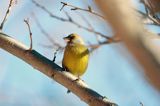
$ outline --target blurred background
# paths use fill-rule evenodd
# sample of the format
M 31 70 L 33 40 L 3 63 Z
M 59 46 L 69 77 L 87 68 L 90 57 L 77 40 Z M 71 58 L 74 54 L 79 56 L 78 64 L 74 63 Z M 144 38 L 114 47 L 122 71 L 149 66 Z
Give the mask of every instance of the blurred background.
M 96 49 L 91 53 L 90 58 L 89 65 L 87 71 L 82 78 L 90 87 L 99 93 L 105 96 L 116 103 L 120 106 L 143 106 L 139 103 L 142 102 L 146 106 L 160 106 L 160 93 L 154 89 L 150 83 L 146 81 L 143 69 L 129 53 L 122 42 L 104 45 Z M 10 54 L 1 49 L 0 50 L 0 106 L 44 106 L 88 106 L 72 93 L 67 94 L 67 89 L 62 86 L 44 75 L 32 67 L 21 60 Z M 3 32 L 7 34 L 29 46 L 30 43 L 29 34 L 27 27 L 23 20 L 29 18 L 29 21 L 33 35 L 33 49 L 39 52 L 48 58 L 52 60 L 57 47 L 53 47 L 53 42 L 50 42 L 47 36 L 42 33 L 37 22 L 38 21 L 46 32 L 51 36 L 54 41 L 59 43 L 63 46 L 65 46 L 65 43 L 62 38 L 67 35 L 72 33 L 76 33 L 82 36 L 87 44 L 97 44 L 97 37 L 95 34 L 78 27 L 73 24 L 69 22 L 64 22 L 51 17 L 50 15 L 39 8 L 30 0 L 18 0 L 14 3 L 9 17 L 4 27 Z M 114 34 L 111 29 L 109 25 L 101 18 L 89 13 L 82 11 L 71 11 L 69 7 L 64 7 L 62 11 L 59 10 L 62 6 L 61 2 L 63 1 L 78 7 L 85 8 L 91 6 L 93 10 L 100 14 L 101 13 L 96 6 L 94 0 L 36 0 L 37 3 L 44 6 L 53 14 L 60 17 L 67 18 L 65 13 L 66 11 L 73 20 L 83 26 L 88 27 L 93 27 L 96 31 L 104 34 L 111 37 Z M 10 0 L 0 0 L 0 23 L 4 16 L 8 6 Z M 144 6 L 140 4 L 138 0 L 134 0 L 133 3 L 136 8 L 144 12 Z M 58 51 L 56 61 L 61 67 L 61 62 L 63 55 L 63 51 Z M 150 30 L 154 32 L 158 33 L 160 32 L 159 27 L 155 26 L 145 26 Z M 87 19 L 91 26 L 90 26 L 85 22 Z M 155 43 L 159 46 L 160 46 L 160 43 Z M 103 41 L 103 38 L 98 38 Z

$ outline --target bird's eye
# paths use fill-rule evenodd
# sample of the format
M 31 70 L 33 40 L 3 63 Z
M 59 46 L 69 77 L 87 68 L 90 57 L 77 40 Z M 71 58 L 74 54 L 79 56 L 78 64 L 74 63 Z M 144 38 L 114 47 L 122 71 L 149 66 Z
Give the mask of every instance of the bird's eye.
M 69 37 L 72 39 L 73 39 L 76 37 L 74 36 Z

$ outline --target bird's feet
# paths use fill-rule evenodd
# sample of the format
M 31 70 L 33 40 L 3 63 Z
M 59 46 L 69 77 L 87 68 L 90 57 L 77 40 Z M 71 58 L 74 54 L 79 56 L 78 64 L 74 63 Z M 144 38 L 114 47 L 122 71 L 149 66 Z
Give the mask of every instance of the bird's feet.
M 78 76 L 79 77 L 74 80 L 71 82 L 76 82 L 80 81 L 80 80 L 84 82 L 84 80 L 83 80 Z M 71 92 L 68 88 L 67 93 L 67 94 L 71 93 Z
M 82 79 L 78 78 L 72 81 L 73 82 L 77 82 Z
M 81 76 L 78 76 L 78 78 L 74 80 L 73 81 L 73 82 L 77 82 L 81 80 L 81 81 L 86 82 L 79 77 Z
M 74 80 L 71 82 L 77 82 L 81 80 L 81 81 L 86 82 L 79 77 L 81 76 L 79 76 Z
M 72 82 L 76 82 L 80 80 L 79 76 L 78 78 L 72 81 Z M 68 88 L 67 93 L 67 94 L 71 93 L 71 92 Z

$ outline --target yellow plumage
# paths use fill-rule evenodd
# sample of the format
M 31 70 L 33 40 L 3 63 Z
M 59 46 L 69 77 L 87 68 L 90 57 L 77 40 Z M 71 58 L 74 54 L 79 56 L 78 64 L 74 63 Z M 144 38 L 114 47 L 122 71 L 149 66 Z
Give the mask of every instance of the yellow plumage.
M 64 38 L 68 41 L 67 43 L 67 47 L 66 45 L 65 49 L 62 65 L 66 70 L 79 77 L 79 76 L 83 75 L 87 68 L 88 64 L 89 55 L 89 51 L 87 47 L 85 46 L 81 37 L 76 34 L 72 34 Z

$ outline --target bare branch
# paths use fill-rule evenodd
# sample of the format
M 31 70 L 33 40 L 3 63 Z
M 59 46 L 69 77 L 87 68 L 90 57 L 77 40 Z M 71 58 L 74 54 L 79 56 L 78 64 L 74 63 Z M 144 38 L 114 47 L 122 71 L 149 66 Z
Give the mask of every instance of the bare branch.
M 65 11 L 64 10 L 65 15 L 66 13 L 67 19 L 53 15 L 52 13 L 43 6 L 36 2 L 37 1 L 32 0 L 32 1 L 35 5 L 43 10 L 47 13 L 53 18 L 57 19 L 64 22 L 68 22 L 73 24 L 78 27 L 83 29 L 94 34 L 98 36 L 100 36 L 106 39 L 106 41 L 102 41 L 106 43 L 103 43 L 99 40 L 97 38 L 98 44 L 94 45 L 88 46 L 89 47 L 92 49 L 94 49 L 94 50 L 102 45 L 106 44 L 119 42 L 120 40 L 115 39 L 115 37 L 109 37 L 101 33 L 94 30 L 92 26 L 91 28 L 91 24 L 88 22 L 87 21 L 84 17 L 80 17 L 90 26 L 90 28 L 80 25 L 80 24 L 73 20 L 73 18 Z M 52 38 L 42 27 L 38 21 L 38 19 L 34 16 L 36 15 L 33 15 L 35 19 L 35 21 L 37 24 L 37 25 L 41 31 L 48 39 L 49 40 L 54 44 L 52 45 L 57 45 L 55 46 L 60 47 L 65 48 L 59 45 L 61 44 L 57 44 Z M 48 44 L 47 46 L 45 45 L 43 46 L 48 47 Z M 49 44 L 49 48 L 51 47 Z
M 66 6 L 71 7 L 71 10 L 79 10 L 88 12 L 102 18 L 103 19 L 105 19 L 105 17 L 97 13 L 92 10 L 91 6 L 87 6 L 89 7 L 86 9 L 81 8 L 70 4 L 69 3 L 61 2 L 61 4 L 63 4 L 61 9 L 59 10 L 61 10 Z
M 160 13 L 160 9 L 159 6 L 160 4 L 158 0 L 152 0 L 152 3 L 151 0 L 141 0 L 141 4 L 142 2 L 145 8 L 146 14 L 145 14 L 148 18 L 154 22 L 154 24 L 160 26 L 160 18 L 156 16 L 156 12 L 158 12 L 159 11 Z
M 52 44 L 53 45 L 46 45 L 42 44 L 44 45 L 41 44 L 43 47 L 52 49 L 54 46 L 58 48 L 58 51 L 60 48 L 60 50 L 65 48 L 59 43 L 54 40 L 51 36 L 51 35 L 46 32 L 40 23 L 38 19 L 34 13 L 32 13 L 33 18 L 35 21 L 37 25 L 40 30 L 47 38 Z M 99 41 L 98 40 L 98 44 L 91 44 L 87 46 L 92 49 L 90 50 L 92 51 L 98 48 L 103 45 L 112 43 L 116 43 L 122 41 L 118 38 L 114 38 L 116 37 L 113 38 L 106 41 L 101 42 Z M 68 17 L 70 18 L 69 14 Z M 70 20 L 72 20 L 71 18 Z
M 26 24 L 28 28 L 30 37 L 30 46 L 29 50 L 32 50 L 32 45 L 33 45 L 32 41 L 33 43 L 32 38 L 32 34 L 31 29 L 29 23 L 29 19 L 27 19 L 23 21 L 26 23 Z
M 81 13 L 77 12 L 77 13 L 84 21 L 88 26 L 90 29 L 95 30 L 94 28 L 90 23 Z M 94 33 L 96 37 L 97 42 L 100 43 L 101 42 L 99 38 L 101 38 L 101 36 L 97 34 Z
M 35 5 L 43 10 L 51 16 L 49 17 L 51 17 L 64 22 L 68 22 L 73 24 L 78 27 L 90 32 L 101 36 L 102 37 L 108 39 L 113 39 L 101 33 L 94 30 L 81 25 L 73 20 L 66 11 L 65 13 L 68 18 L 69 19 L 67 19 L 60 17 L 57 16 L 53 14 L 43 6 L 36 2 L 37 1 L 32 0 L 32 1 Z
M 94 29 L 90 22 L 79 12 L 76 13 L 84 20 L 84 21 L 88 26 L 90 29 L 94 30 Z
M 37 26 L 43 35 L 47 37 L 46 38 L 50 41 L 50 44 L 51 42 L 53 46 L 52 47 L 52 48 L 55 47 L 62 49 L 64 48 L 62 45 L 54 40 L 52 36 L 51 38 L 51 35 L 45 31 L 45 30 L 40 23 L 38 19 L 34 13 L 32 13 L 33 19 L 34 19 Z
M 13 0 L 10 0 L 10 2 L 5 15 L 2 22 L 0 26 L 0 30 L 2 30 L 5 22 L 6 22 L 7 19 L 9 15 L 13 2 Z
M 38 7 L 40 8 L 50 15 L 50 17 L 54 18 L 61 21 L 69 21 L 67 19 L 59 17 L 53 14 L 51 14 L 53 13 L 48 10 L 43 6 L 38 3 L 34 0 L 32 0 L 32 4 L 33 3 Z
M 81 13 L 77 12 L 77 13 L 84 21 L 88 26 L 90 29 L 95 30 L 94 28 L 90 23 Z M 99 38 L 101 38 L 101 36 L 97 34 L 94 33 L 96 37 L 98 43 L 101 42 Z
M 52 61 L 55 62 L 57 53 L 60 49 L 59 47 L 54 53 L 54 56 Z
M 144 69 L 144 72 L 147 78 L 146 79 L 158 90 L 160 90 L 160 82 L 159 84 L 160 78 L 160 70 L 159 72 L 160 66 L 160 57 L 159 52 L 160 54 L 160 49 L 152 43 L 152 40 L 153 38 L 160 39 L 159 37 L 152 33 L 145 30 L 139 19 L 137 21 L 136 19 L 138 18 L 137 15 L 133 9 L 131 3 L 131 1 L 113 0 L 96 0 L 97 3 L 100 8 L 103 12 L 107 18 L 107 20 L 105 21 L 109 22 L 116 34 L 118 34 L 122 39 L 126 45 L 129 50 L 137 60 Z M 114 5 L 114 9 L 113 7 Z
M 92 52 L 98 48 L 104 45 L 113 43 L 117 43 L 121 41 L 121 39 L 117 38 L 113 38 L 113 39 L 101 42 L 98 42 L 98 44 L 90 44 L 87 46 L 91 49 L 90 52 Z
M 146 14 L 138 10 L 136 10 L 137 12 L 143 16 L 143 18 L 142 18 L 144 22 L 144 24 L 151 24 L 155 25 L 160 26 L 160 22 L 152 16 L 148 14 Z M 146 22 L 146 19 L 143 19 L 145 18 L 149 19 L 149 22 Z
M 25 45 L 14 39 L 5 34 L 1 33 L 0 34 L 0 48 L 4 49 L 5 50 L 23 60 L 27 63 L 34 67 L 34 68 L 38 70 L 47 76 L 61 84 L 69 89 L 73 93 L 79 97 L 79 98 L 85 102 L 90 106 L 117 106 L 116 104 L 110 101 L 106 98 L 105 98 L 90 88 L 83 82 L 85 81 L 80 80 L 76 82 L 72 80 L 78 79 L 70 73 L 65 71 L 59 66 L 40 54 L 34 50 L 28 51 L 27 47 Z

